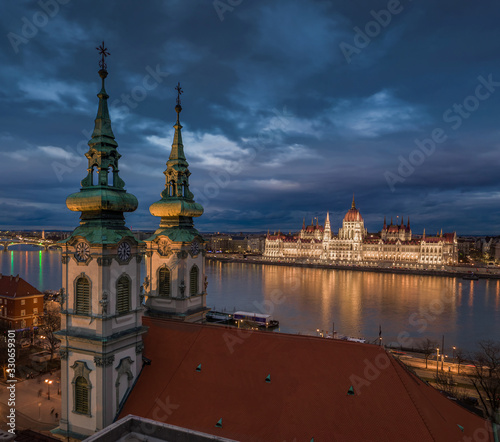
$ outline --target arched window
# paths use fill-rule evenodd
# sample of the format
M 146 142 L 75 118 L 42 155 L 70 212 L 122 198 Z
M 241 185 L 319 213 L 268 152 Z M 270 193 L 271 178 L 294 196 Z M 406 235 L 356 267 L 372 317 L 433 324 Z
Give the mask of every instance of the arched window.
M 92 166 L 91 179 L 91 184 L 94 185 L 94 186 L 99 184 L 97 164 Z
M 163 267 L 159 270 L 158 277 L 158 295 L 161 296 L 170 296 L 171 294 L 171 280 L 170 271 L 167 267 Z
M 197 266 L 193 265 L 190 272 L 190 295 L 196 295 L 198 292 L 198 277 L 199 271 Z
M 116 306 L 116 310 L 118 314 L 126 313 L 130 310 L 131 306 L 130 297 L 130 281 L 127 276 L 123 275 L 118 280 L 116 286 L 116 290 L 117 296 L 116 298 L 117 302 Z
M 77 314 L 87 315 L 90 314 L 90 284 L 88 279 L 84 277 L 79 277 L 76 282 L 75 293 L 76 304 L 75 309 Z
M 75 411 L 78 413 L 89 414 L 89 392 L 88 383 L 86 379 L 82 376 L 77 376 L 75 383 Z

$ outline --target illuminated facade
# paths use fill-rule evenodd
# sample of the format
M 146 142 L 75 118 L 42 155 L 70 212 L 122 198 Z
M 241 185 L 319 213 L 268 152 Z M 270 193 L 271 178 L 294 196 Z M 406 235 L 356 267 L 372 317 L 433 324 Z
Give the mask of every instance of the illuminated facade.
M 412 236 L 409 218 L 405 226 L 402 219 L 400 225 L 392 222 L 388 225 L 385 220 L 380 234 L 368 234 L 362 217 L 353 198 L 352 205 L 344 217 L 342 226 L 336 236 L 332 232 L 328 213 L 324 226 L 312 223 L 308 226 L 304 225 L 298 234 L 290 235 L 281 234 L 267 235 L 264 256 L 266 260 L 307 261 L 344 264 L 371 265 L 387 264 L 405 267 L 418 268 L 439 268 L 445 265 L 452 265 L 458 263 L 458 247 L 456 233 L 441 233 L 434 236 L 426 236 L 425 229 L 422 236 L 417 238 Z

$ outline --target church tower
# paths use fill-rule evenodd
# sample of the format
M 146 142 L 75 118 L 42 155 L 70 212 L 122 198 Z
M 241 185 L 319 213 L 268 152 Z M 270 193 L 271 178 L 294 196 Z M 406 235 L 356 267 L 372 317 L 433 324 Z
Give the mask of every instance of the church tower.
M 124 182 L 119 175 L 118 161 L 120 156 L 112 129 L 107 103 L 108 97 L 105 88 L 106 69 L 105 56 L 109 55 L 103 43 L 99 49 L 102 56 L 99 73 L 103 87 L 98 94 L 99 104 L 94 130 L 85 156 L 88 160 L 87 176 L 81 181 L 81 189 L 67 198 L 66 203 L 69 210 L 81 212 L 80 224 L 62 244 L 62 277 L 64 290 L 61 302 L 61 329 L 59 333 L 61 362 L 61 414 L 60 427 L 53 432 L 67 437 L 84 438 L 112 423 L 123 400 L 130 390 L 142 367 L 142 335 L 147 330 L 142 325 L 142 310 L 139 295 L 140 285 L 141 245 L 125 225 L 124 213 L 136 210 L 138 203 L 137 198 L 124 190 Z
M 177 117 L 172 147 L 165 172 L 166 180 L 165 188 L 161 193 L 161 200 L 149 206 L 151 214 L 161 218 L 159 227 L 151 237 L 146 240 L 146 277 L 143 285 L 146 298 L 147 315 L 168 317 L 191 322 L 203 322 L 207 310 L 206 306 L 205 241 L 194 227 L 193 218 L 203 215 L 203 207 L 194 201 L 194 196 L 189 187 L 189 171 L 182 141 L 180 118 L 181 107 L 180 96 L 182 90 L 179 83 L 176 88 L 178 94 L 175 109 Z

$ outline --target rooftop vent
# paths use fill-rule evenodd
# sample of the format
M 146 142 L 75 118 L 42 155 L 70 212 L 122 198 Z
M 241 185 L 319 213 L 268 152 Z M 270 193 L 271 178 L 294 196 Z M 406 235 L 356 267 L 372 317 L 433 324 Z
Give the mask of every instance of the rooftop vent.
M 352 395 L 356 394 L 354 392 L 353 386 L 350 386 L 350 387 L 347 393 L 348 395 Z
M 215 426 L 215 427 L 220 428 L 222 428 L 222 418 L 220 418 L 217 422 Z

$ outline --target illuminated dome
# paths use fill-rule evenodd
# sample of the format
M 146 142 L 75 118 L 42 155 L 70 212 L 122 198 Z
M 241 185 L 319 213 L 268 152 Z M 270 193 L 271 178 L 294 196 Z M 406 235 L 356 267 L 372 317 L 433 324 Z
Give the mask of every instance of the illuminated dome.
M 348 222 L 352 222 L 363 221 L 363 220 L 358 209 L 355 206 L 355 204 L 354 195 L 353 198 L 351 209 L 349 209 L 344 218 L 344 221 Z

